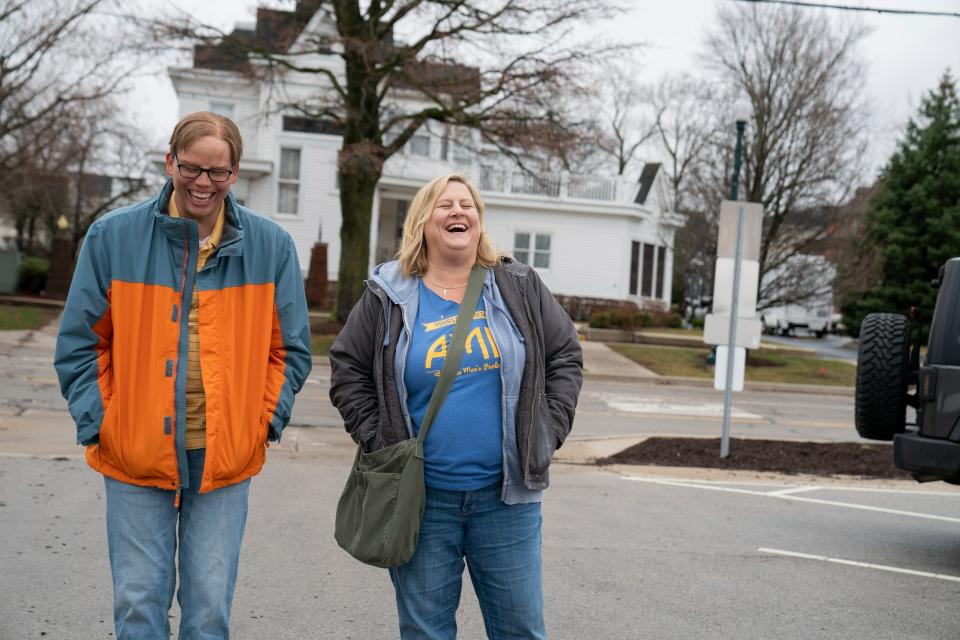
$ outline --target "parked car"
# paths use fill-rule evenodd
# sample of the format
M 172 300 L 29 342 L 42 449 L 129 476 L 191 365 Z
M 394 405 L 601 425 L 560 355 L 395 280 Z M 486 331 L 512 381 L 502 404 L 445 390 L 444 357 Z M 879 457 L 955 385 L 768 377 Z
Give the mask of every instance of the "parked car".
M 912 328 L 910 319 L 905 315 L 889 313 L 872 313 L 865 318 L 860 330 L 855 399 L 855 423 L 858 433 L 864 438 L 893 441 L 893 465 L 908 471 L 920 482 L 940 480 L 960 485 L 960 339 L 960 257 L 947 260 L 934 284 L 939 288 L 926 351 L 921 363 L 919 339 L 911 343 Z M 916 421 L 909 424 L 906 419 L 907 405 L 915 407 Z

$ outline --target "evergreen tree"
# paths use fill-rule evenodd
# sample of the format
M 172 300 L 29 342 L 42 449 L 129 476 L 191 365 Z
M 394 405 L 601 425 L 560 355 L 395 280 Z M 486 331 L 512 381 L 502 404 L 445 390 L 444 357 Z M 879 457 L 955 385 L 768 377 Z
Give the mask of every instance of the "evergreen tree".
M 845 309 L 845 322 L 856 334 L 866 313 L 884 311 L 906 313 L 915 305 L 918 319 L 925 328 L 929 326 L 937 292 L 930 284 L 946 260 L 960 255 L 960 107 L 955 82 L 948 70 L 942 77 L 938 87 L 924 98 L 917 116 L 909 121 L 903 138 L 881 174 L 881 186 L 865 219 L 866 240 L 877 252 L 879 259 L 879 284 Z

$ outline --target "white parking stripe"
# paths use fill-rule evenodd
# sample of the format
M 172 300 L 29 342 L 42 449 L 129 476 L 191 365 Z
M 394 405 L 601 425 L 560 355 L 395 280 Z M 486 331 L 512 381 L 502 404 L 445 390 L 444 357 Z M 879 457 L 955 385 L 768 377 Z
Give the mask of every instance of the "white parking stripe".
M 758 548 L 758 552 L 796 558 L 820 561 L 871 569 L 904 574 L 921 577 L 932 578 L 956 582 L 960 582 L 960 577 L 944 574 L 940 574 L 914 570 L 903 568 L 823 556 L 768 548 Z
M 766 492 L 766 496 L 782 496 L 796 493 L 812 491 L 820 489 L 816 486 L 803 486 L 801 487 L 792 487 Z
M 715 485 L 708 485 L 700 483 L 636 477 L 626 477 L 623 479 L 662 485 L 682 487 L 758 496 L 784 500 L 790 500 L 815 504 L 891 514 L 960 524 L 960 518 L 878 507 L 845 502 L 809 498 L 793 495 L 785 495 L 778 492 L 759 491 Z
M 600 399 L 611 408 L 620 412 L 634 414 L 666 414 L 684 416 L 718 418 L 723 415 L 723 404 L 707 401 L 694 404 L 687 402 L 679 402 L 667 397 L 640 396 L 632 394 L 628 394 L 601 392 L 590 392 L 592 396 Z M 763 416 L 733 407 L 730 417 L 758 421 L 768 421 Z

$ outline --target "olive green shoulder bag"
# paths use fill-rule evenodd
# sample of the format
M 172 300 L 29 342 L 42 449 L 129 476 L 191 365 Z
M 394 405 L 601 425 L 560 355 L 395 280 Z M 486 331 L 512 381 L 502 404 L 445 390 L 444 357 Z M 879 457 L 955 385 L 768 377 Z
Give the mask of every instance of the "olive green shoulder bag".
M 335 536 L 337 543 L 355 558 L 364 563 L 380 567 L 399 566 L 409 561 L 415 550 L 425 505 L 423 442 L 456 376 L 460 363 L 465 343 L 486 273 L 486 269 L 475 267 L 472 271 L 441 372 L 430 398 L 417 438 L 405 440 L 377 451 L 365 453 L 360 446 L 336 510 Z

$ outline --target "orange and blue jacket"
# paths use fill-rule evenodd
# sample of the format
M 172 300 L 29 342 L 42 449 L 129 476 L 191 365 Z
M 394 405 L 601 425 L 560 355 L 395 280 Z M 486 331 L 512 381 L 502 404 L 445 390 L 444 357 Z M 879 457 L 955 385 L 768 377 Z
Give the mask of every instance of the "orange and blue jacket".
M 154 199 L 114 211 L 93 223 L 85 238 L 61 320 L 55 355 L 55 368 L 89 465 L 106 476 L 131 484 L 177 490 L 188 486 L 185 438 L 185 393 L 189 336 L 188 318 L 193 289 L 198 289 L 201 373 L 206 397 L 206 451 L 201 493 L 242 481 L 261 471 L 268 441 L 277 441 L 289 420 L 293 403 L 311 368 L 309 324 L 300 266 L 292 238 L 277 224 L 237 204 L 231 192 L 225 200 L 222 243 L 198 273 L 198 224 L 192 220 L 168 216 L 167 207 L 173 188 L 171 180 Z

